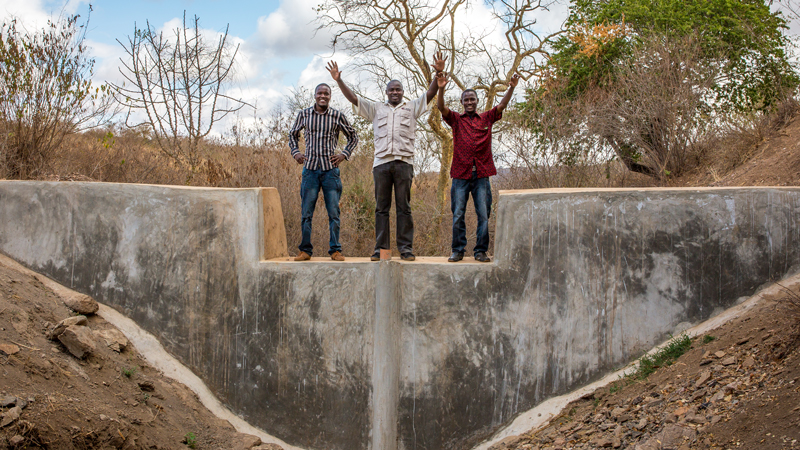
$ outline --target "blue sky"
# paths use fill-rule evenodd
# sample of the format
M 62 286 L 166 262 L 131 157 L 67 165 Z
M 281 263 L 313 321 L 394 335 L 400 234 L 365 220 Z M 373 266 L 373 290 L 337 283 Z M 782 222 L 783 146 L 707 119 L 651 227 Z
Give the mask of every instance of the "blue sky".
M 185 10 L 188 18 L 198 15 L 202 29 L 212 32 L 221 32 L 229 25 L 229 35 L 240 47 L 237 59 L 237 88 L 247 101 L 258 105 L 259 115 L 265 115 L 295 87 L 325 81 L 326 72 L 321 72 L 323 57 L 329 58 L 328 44 L 329 36 L 324 33 L 314 34 L 315 0 L 239 0 L 235 1 L 211 0 L 141 0 L 137 1 L 97 0 L 91 1 L 91 13 L 87 0 L 0 0 L 0 16 L 4 21 L 14 15 L 29 31 L 43 26 L 49 17 L 61 14 L 80 14 L 83 20 L 90 14 L 87 39 L 92 55 L 96 58 L 95 73 L 96 81 L 121 81 L 118 71 L 120 57 L 124 57 L 124 50 L 117 40 L 126 41 L 136 25 L 143 27 L 148 20 L 155 29 L 171 30 L 179 25 Z

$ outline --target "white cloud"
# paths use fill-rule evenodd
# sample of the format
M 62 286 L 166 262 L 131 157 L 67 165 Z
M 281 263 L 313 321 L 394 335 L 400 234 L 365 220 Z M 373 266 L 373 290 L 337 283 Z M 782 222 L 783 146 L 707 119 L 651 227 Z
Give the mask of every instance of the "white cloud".
M 18 19 L 21 25 L 30 32 L 44 27 L 49 19 L 58 19 L 59 16 L 75 14 L 81 5 L 89 2 L 85 0 L 54 1 L 40 0 L 0 0 L 0 20 L 4 22 L 13 17 Z
M 313 8 L 318 5 L 318 0 L 283 0 L 279 8 L 267 16 L 263 16 L 258 19 L 258 28 L 256 34 L 248 40 L 247 47 L 249 52 L 261 54 L 268 57 L 272 56 L 287 57 L 321 52 L 327 50 L 331 35 L 325 30 L 317 31 L 316 14 Z

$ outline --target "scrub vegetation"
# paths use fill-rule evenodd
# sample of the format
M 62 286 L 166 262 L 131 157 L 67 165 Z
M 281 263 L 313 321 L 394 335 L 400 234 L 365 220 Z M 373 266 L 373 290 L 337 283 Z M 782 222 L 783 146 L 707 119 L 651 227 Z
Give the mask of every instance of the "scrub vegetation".
M 476 35 L 468 38 L 457 30 L 471 26 L 457 21 L 464 1 L 440 1 L 436 7 L 396 0 L 373 5 L 360 2 L 322 2 L 319 11 L 319 26 L 340 29 L 334 46 L 359 52 L 346 71 L 367 70 L 379 80 L 394 74 L 406 84 L 409 97 L 430 82 L 429 56 L 438 48 L 447 54 L 453 97 L 445 100 L 457 112 L 460 88 L 475 87 L 483 110 L 493 107 L 514 73 L 522 74 L 525 89 L 495 126 L 495 157 L 500 173 L 492 179 L 492 190 L 540 188 L 743 185 L 797 185 L 800 181 L 800 152 L 795 148 L 800 78 L 790 56 L 795 51 L 788 33 L 788 22 L 797 18 L 789 1 L 787 15 L 776 13 L 765 0 L 697 0 L 571 1 L 570 16 L 561 28 L 542 35 L 532 19 L 549 7 L 545 1 L 496 2 L 492 5 L 508 40 L 501 47 L 491 48 Z M 197 16 L 175 29 L 157 33 L 148 25 L 118 39 L 126 51 L 126 86 L 97 86 L 90 81 L 94 63 L 84 44 L 86 25 L 76 17 L 62 17 L 40 30 L 24 30 L 13 20 L 2 24 L 0 39 L 0 179 L 93 181 L 242 188 L 272 185 L 279 190 L 291 254 L 300 238 L 300 166 L 289 156 L 288 132 L 298 110 L 313 103 L 311 92 L 300 87 L 286 96 L 283 103 L 267 113 L 253 109 L 244 98 L 226 97 L 237 52 L 224 31 L 214 40 L 200 34 Z M 415 221 L 415 253 L 420 256 L 449 254 L 451 236 L 448 170 L 452 156 L 450 130 L 442 125 L 434 101 L 430 115 L 422 116 L 417 142 L 412 204 Z M 334 91 L 332 106 L 347 112 L 360 135 L 360 146 L 342 167 L 341 238 L 345 256 L 370 256 L 374 243 L 374 213 L 372 125 L 354 116 L 342 95 Z M 326 214 L 315 214 L 313 244 L 323 255 L 327 241 Z M 468 249 L 474 244 L 475 217 L 471 206 L 467 211 Z M 197 66 L 182 64 L 181 58 L 193 57 Z M 151 89 L 155 80 L 176 80 Z M 494 55 L 492 61 L 482 63 L 479 55 Z M 179 46 L 193 49 L 185 54 L 175 51 Z

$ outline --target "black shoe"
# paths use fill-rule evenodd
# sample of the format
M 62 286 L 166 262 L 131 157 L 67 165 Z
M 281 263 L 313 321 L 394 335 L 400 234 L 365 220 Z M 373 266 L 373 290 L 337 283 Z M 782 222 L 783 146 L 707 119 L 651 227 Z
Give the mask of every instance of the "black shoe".
M 380 259 L 380 251 L 376 251 L 371 255 L 370 260 L 373 261 L 379 261 Z
M 457 262 L 462 260 L 464 256 L 464 252 L 452 252 L 451 256 L 448 258 L 448 262 Z
M 406 252 L 401 254 L 401 259 L 404 261 L 415 261 L 415 255 L 412 255 L 414 254 L 410 252 Z
M 474 254 L 474 259 L 479 262 L 490 262 L 491 260 L 486 254 L 485 252 L 478 252 Z

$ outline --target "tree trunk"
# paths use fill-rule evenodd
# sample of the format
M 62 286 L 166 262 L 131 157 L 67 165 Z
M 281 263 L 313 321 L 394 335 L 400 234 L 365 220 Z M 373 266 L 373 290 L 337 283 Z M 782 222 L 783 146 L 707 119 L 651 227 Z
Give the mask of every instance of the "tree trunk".
M 453 155 L 453 142 L 451 132 L 443 125 L 440 111 L 436 108 L 432 108 L 428 118 L 428 122 L 434 132 L 437 136 L 441 144 L 440 167 L 438 179 L 436 196 L 437 200 L 437 212 L 441 215 L 446 214 L 446 194 L 450 181 L 450 171 Z

